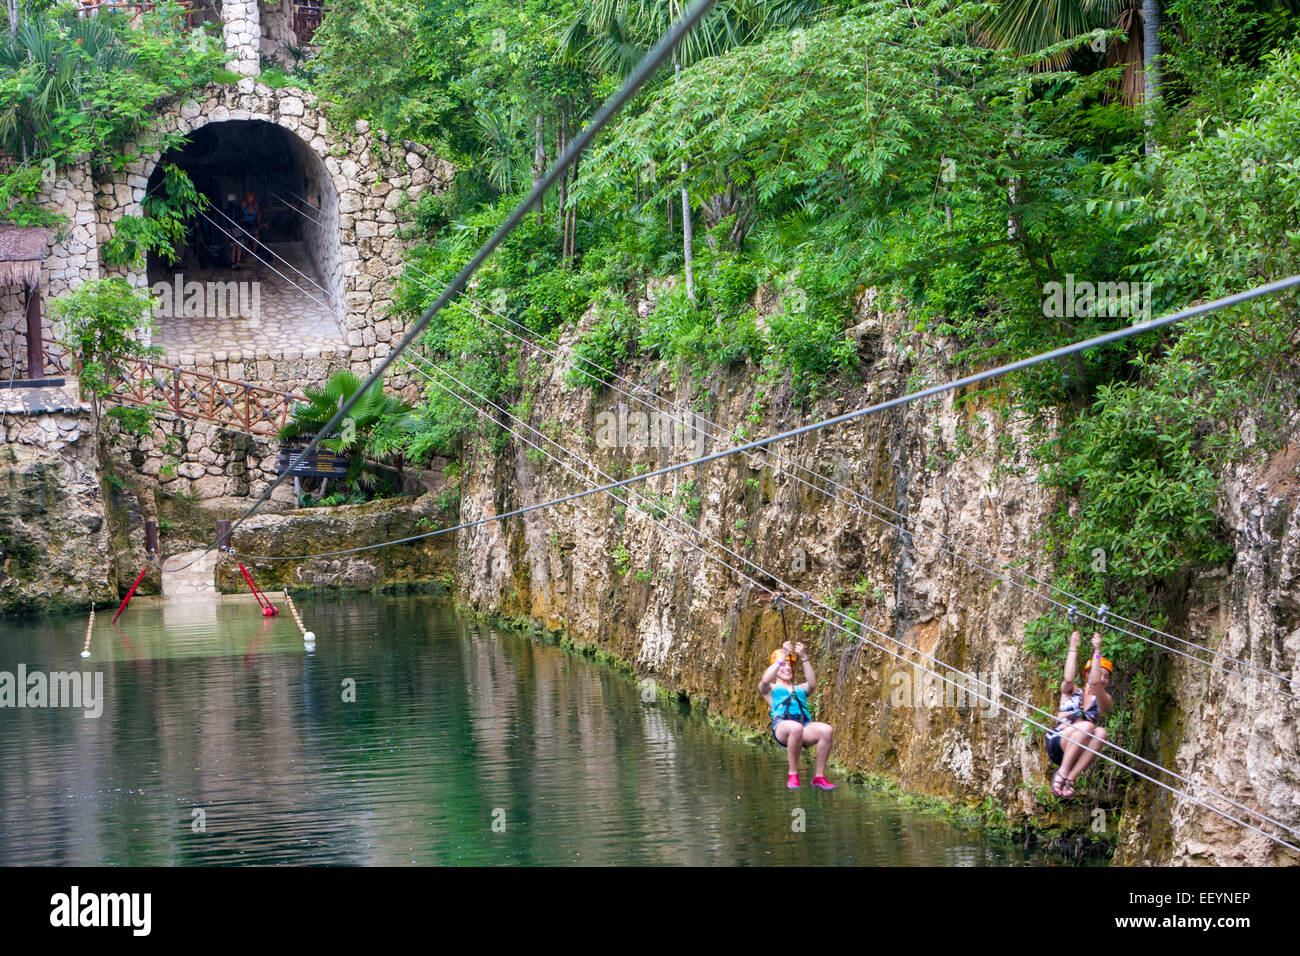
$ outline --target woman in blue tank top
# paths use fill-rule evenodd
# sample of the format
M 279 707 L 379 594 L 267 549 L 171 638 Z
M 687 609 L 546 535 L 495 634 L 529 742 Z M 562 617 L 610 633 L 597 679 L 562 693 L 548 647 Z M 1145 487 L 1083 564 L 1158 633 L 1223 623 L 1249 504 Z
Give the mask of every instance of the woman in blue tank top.
M 825 768 L 833 742 L 833 728 L 828 724 L 811 720 L 807 704 L 807 696 L 816 686 L 815 672 L 805 656 L 803 643 L 792 644 L 788 641 L 771 655 L 770 662 L 760 681 L 759 691 L 768 705 L 771 718 L 771 732 L 776 741 L 788 750 L 789 773 L 786 786 L 791 789 L 799 789 L 798 762 L 803 746 L 816 746 L 816 768 L 812 784 L 817 789 L 832 790 L 836 787 L 825 778 Z M 801 661 L 806 682 L 798 685 L 793 684 L 794 665 Z

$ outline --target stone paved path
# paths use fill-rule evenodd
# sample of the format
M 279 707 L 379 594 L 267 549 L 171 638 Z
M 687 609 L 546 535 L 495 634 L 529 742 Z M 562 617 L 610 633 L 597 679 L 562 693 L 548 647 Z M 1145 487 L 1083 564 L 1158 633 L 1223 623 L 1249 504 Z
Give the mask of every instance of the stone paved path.
M 264 264 L 246 258 L 244 266 L 238 269 L 202 270 L 193 265 L 152 277 L 153 285 L 162 280 L 171 284 L 175 300 L 175 275 L 181 275 L 182 302 L 172 308 L 173 315 L 158 318 L 159 330 L 152 341 L 165 349 L 167 361 L 191 362 L 195 356 L 209 356 L 218 351 L 238 351 L 249 357 L 266 356 L 289 349 L 326 351 L 347 347 L 346 336 L 322 292 L 275 256 L 263 251 L 258 252 L 283 277 Z M 191 281 L 206 283 L 247 282 L 239 296 L 230 295 L 227 303 L 225 291 L 205 286 L 204 315 L 176 315 L 184 308 L 184 284 Z M 317 283 L 322 283 L 300 243 L 279 243 L 270 247 Z M 165 304 L 168 297 L 155 294 Z M 207 292 L 214 289 L 210 302 Z

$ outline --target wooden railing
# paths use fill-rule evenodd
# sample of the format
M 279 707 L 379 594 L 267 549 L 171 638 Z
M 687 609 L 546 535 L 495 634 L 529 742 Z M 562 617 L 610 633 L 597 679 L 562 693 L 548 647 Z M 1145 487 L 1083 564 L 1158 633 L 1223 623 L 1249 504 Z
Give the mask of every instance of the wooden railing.
M 176 416 L 215 423 L 259 437 L 271 436 L 286 424 L 296 403 L 308 401 L 304 396 L 181 367 L 142 360 L 131 360 L 124 370 L 112 395 L 105 399 L 108 403 L 144 406 L 161 401 Z M 68 376 L 76 376 L 79 370 L 70 352 L 53 353 L 47 349 L 46 361 Z

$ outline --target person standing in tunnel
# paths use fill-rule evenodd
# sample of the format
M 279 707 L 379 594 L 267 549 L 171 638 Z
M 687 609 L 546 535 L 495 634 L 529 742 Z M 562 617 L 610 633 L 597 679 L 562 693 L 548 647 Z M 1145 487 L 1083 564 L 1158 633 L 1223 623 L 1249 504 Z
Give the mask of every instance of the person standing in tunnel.
M 242 245 L 236 243 L 236 255 L 235 264 L 237 268 L 242 262 L 246 246 L 250 256 L 256 258 L 258 251 L 258 243 L 262 221 L 260 206 L 257 202 L 254 192 L 250 190 L 246 194 L 245 199 L 240 203 L 238 221 L 243 234 L 241 238 Z
M 225 221 L 220 230 L 225 239 L 228 246 L 228 264 L 232 270 L 238 262 L 237 256 L 240 251 L 240 245 L 235 241 L 232 230 L 239 219 L 239 205 L 236 194 L 232 192 L 227 194 L 225 203 L 222 211 L 225 217 Z

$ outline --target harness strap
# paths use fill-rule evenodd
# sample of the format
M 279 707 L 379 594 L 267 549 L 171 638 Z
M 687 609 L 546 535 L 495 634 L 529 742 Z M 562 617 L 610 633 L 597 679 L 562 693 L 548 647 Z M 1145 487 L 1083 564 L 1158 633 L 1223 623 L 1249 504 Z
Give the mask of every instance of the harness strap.
M 792 690 L 788 695 L 783 703 L 782 707 L 783 715 L 782 719 L 794 719 L 790 717 L 790 704 L 792 700 L 798 705 L 800 716 L 806 721 L 812 720 L 802 701 L 798 697 L 796 693 Z

